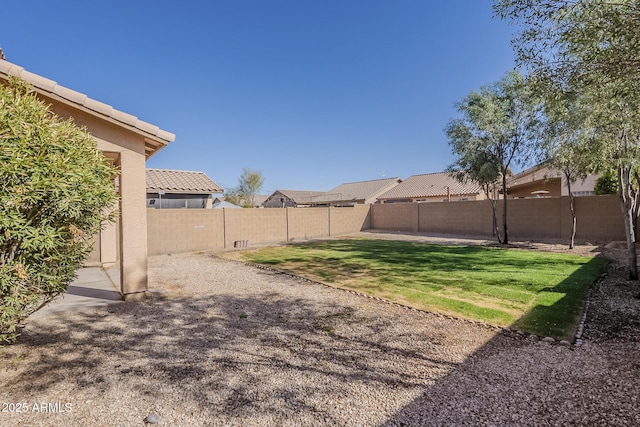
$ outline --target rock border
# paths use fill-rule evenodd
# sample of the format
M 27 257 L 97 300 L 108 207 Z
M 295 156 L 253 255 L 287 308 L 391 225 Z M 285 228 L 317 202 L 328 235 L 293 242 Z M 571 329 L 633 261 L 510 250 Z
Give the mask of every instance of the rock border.
M 352 294 L 360 297 L 375 300 L 386 304 L 393 305 L 408 310 L 451 320 L 455 320 L 482 327 L 487 329 L 510 334 L 516 334 L 521 337 L 526 337 L 529 341 L 542 342 L 549 344 L 555 344 L 572 349 L 577 348 L 582 346 L 584 342 L 582 338 L 584 327 L 587 317 L 587 312 L 593 287 L 588 292 L 582 317 L 577 329 L 577 332 L 574 338 L 574 343 L 564 340 L 557 340 L 552 337 L 543 337 L 533 334 L 528 335 L 523 331 L 509 327 L 504 327 L 488 324 L 484 322 L 433 312 L 416 308 L 380 297 L 373 296 L 362 292 L 333 286 L 326 283 L 293 274 L 260 264 L 238 260 L 226 258 L 213 253 L 206 254 L 220 260 L 233 262 L 292 278 L 304 282 Z M 607 277 L 605 272 L 600 277 L 594 284 L 595 286 L 603 277 Z

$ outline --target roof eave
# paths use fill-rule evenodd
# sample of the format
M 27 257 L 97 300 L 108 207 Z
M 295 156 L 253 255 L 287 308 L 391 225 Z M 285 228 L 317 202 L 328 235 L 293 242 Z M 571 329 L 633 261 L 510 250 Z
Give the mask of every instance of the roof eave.
M 147 194 L 159 193 L 157 192 L 162 191 L 168 194 L 190 194 L 199 195 L 218 194 L 222 194 L 224 190 L 214 190 L 210 191 L 198 190 L 179 190 L 163 188 L 147 188 Z
M 108 105 L 90 98 L 84 94 L 64 87 L 51 80 L 30 72 L 21 67 L 4 60 L 0 60 L 0 78 L 8 80 L 10 76 L 18 77 L 29 83 L 35 92 L 41 96 L 72 107 L 143 136 L 145 144 L 145 154 L 148 159 L 175 139 L 175 134 L 165 131 L 154 125 L 143 121 L 132 115 L 119 111 Z

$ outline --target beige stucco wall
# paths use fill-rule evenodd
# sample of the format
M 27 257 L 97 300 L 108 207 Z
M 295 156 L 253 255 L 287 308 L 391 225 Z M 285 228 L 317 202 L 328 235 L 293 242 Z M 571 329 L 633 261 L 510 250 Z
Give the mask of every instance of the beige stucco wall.
M 53 112 L 64 118 L 72 117 L 75 123 L 86 128 L 96 141 L 98 149 L 111 155 L 120 170 L 120 204 L 119 208 L 120 216 L 118 224 L 106 225 L 100 236 L 100 261 L 104 267 L 112 266 L 117 263 L 120 270 L 120 281 L 121 291 L 125 297 L 147 291 L 147 233 L 146 214 L 145 137 L 141 134 L 127 129 L 112 119 L 100 118 L 89 112 L 53 98 L 39 95 L 50 104 Z
M 552 179 L 536 181 L 534 182 L 521 185 L 515 188 L 510 188 L 508 191 L 508 198 L 528 198 L 537 197 L 531 193 L 537 191 L 548 191 L 547 197 L 559 197 L 562 193 L 562 186 L 560 178 L 552 178 Z

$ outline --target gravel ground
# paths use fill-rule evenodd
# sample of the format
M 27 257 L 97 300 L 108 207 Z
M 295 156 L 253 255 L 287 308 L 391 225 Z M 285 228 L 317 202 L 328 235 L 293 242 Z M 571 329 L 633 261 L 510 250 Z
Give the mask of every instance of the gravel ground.
M 151 257 L 149 262 L 150 286 L 162 291 L 149 300 L 30 321 L 17 344 L 0 349 L 0 426 L 137 426 L 158 416 L 160 426 L 319 426 L 533 425 L 640 425 L 640 301 L 634 298 L 640 288 L 622 279 L 620 265 L 612 263 L 609 276 L 596 286 L 591 297 L 582 347 L 566 347 L 511 332 L 413 310 L 201 253 Z M 405 239 L 470 244 L 470 240 L 414 235 Z M 599 249 L 586 244 L 574 252 L 592 254 Z M 544 245 L 536 249 L 566 251 L 560 246 Z M 379 238 L 398 238 L 398 235 L 374 234 Z M 521 247 L 537 246 L 527 241 Z

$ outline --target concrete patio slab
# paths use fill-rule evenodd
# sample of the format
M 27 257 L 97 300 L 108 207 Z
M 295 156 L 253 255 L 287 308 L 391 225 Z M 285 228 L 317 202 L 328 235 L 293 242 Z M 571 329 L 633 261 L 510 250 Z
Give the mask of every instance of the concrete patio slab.
M 58 297 L 41 309 L 31 315 L 30 319 L 46 317 L 64 312 L 81 311 L 86 309 L 110 304 L 123 302 L 121 293 L 115 287 L 108 273 L 100 267 L 86 267 L 78 270 L 77 277 L 69 286 L 66 292 Z

